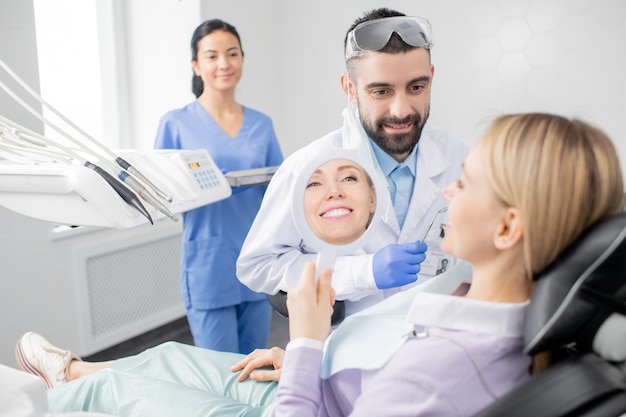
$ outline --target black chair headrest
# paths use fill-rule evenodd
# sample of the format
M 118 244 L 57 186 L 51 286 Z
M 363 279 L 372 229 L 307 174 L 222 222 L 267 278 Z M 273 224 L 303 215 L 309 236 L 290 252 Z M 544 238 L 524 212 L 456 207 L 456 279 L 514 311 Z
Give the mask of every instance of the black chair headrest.
M 573 345 L 581 351 L 598 350 L 593 342 L 599 329 L 608 318 L 618 316 L 617 325 L 626 329 L 626 213 L 621 213 L 602 220 L 591 226 L 546 269 L 536 280 L 525 324 L 525 353 L 534 354 L 547 350 L 557 349 L 566 345 Z M 626 348 L 620 347 L 621 353 L 626 357 Z

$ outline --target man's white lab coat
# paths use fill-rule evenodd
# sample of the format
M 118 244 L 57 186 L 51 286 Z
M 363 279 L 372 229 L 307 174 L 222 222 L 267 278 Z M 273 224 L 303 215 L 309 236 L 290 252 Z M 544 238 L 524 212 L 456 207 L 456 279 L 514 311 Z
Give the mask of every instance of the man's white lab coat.
M 295 152 L 285 160 L 271 180 L 258 213 L 243 245 L 237 264 L 237 275 L 240 281 L 255 291 L 274 294 L 280 290 L 286 291 L 295 286 L 299 280 L 305 263 L 316 261 L 316 255 L 307 246 L 298 232 L 292 216 L 293 186 L 303 166 L 315 155 L 332 148 L 343 148 L 354 149 L 369 159 L 382 175 L 368 139 L 353 111 L 347 108 L 344 112 L 344 124 L 342 128 L 332 132 Z M 468 152 L 467 144 L 459 137 L 426 123 L 420 139 L 415 186 L 403 229 L 401 231 L 387 189 L 380 193 L 377 198 L 384 198 L 382 221 L 365 247 L 353 256 L 339 256 L 336 261 L 332 280 L 337 300 L 346 300 L 346 314 L 349 315 L 410 286 L 386 290 L 377 289 L 373 275 L 372 266 L 373 252 L 389 244 L 411 242 L 422 238 L 435 214 L 448 204 L 440 192 L 443 188 L 460 177 L 462 164 Z M 425 240 L 430 250 L 438 248 L 440 228 L 433 227 Z M 431 277 L 420 273 L 418 282 L 422 282 Z

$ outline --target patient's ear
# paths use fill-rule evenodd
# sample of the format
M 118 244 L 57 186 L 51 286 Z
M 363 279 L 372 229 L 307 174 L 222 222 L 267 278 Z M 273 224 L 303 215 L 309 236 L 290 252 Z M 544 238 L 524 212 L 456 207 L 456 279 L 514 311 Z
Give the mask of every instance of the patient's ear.
M 494 243 L 497 248 L 503 250 L 512 248 L 522 240 L 524 229 L 521 214 L 519 210 L 513 207 L 507 207 L 504 211 L 494 237 Z

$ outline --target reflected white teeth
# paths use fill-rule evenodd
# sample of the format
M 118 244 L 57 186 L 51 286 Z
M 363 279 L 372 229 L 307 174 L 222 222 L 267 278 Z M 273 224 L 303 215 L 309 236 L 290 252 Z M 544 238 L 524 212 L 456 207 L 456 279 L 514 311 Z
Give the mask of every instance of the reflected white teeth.
M 334 209 L 327 212 L 322 215 L 322 217 L 326 218 L 330 218 L 339 217 L 350 213 L 351 211 L 352 210 L 341 208 L 343 209 Z

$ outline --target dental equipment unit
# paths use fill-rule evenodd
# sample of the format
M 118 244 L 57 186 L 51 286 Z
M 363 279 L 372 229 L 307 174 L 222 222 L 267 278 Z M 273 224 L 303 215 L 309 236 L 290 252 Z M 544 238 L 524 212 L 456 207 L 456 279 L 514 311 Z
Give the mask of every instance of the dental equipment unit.
M 21 214 L 65 225 L 111 227 L 125 229 L 148 223 L 153 224 L 155 219 L 167 217 L 174 221 L 178 220 L 176 214 L 229 197 L 232 193 L 229 183 L 206 150 L 120 150 L 114 152 L 82 130 L 45 101 L 10 69 L 1 59 L 0 67 L 33 98 L 53 113 L 76 133 L 72 135 L 47 119 L 0 80 L 0 88 L 42 123 L 60 134 L 63 139 L 52 139 L 19 125 L 0 114 L 0 205 Z

